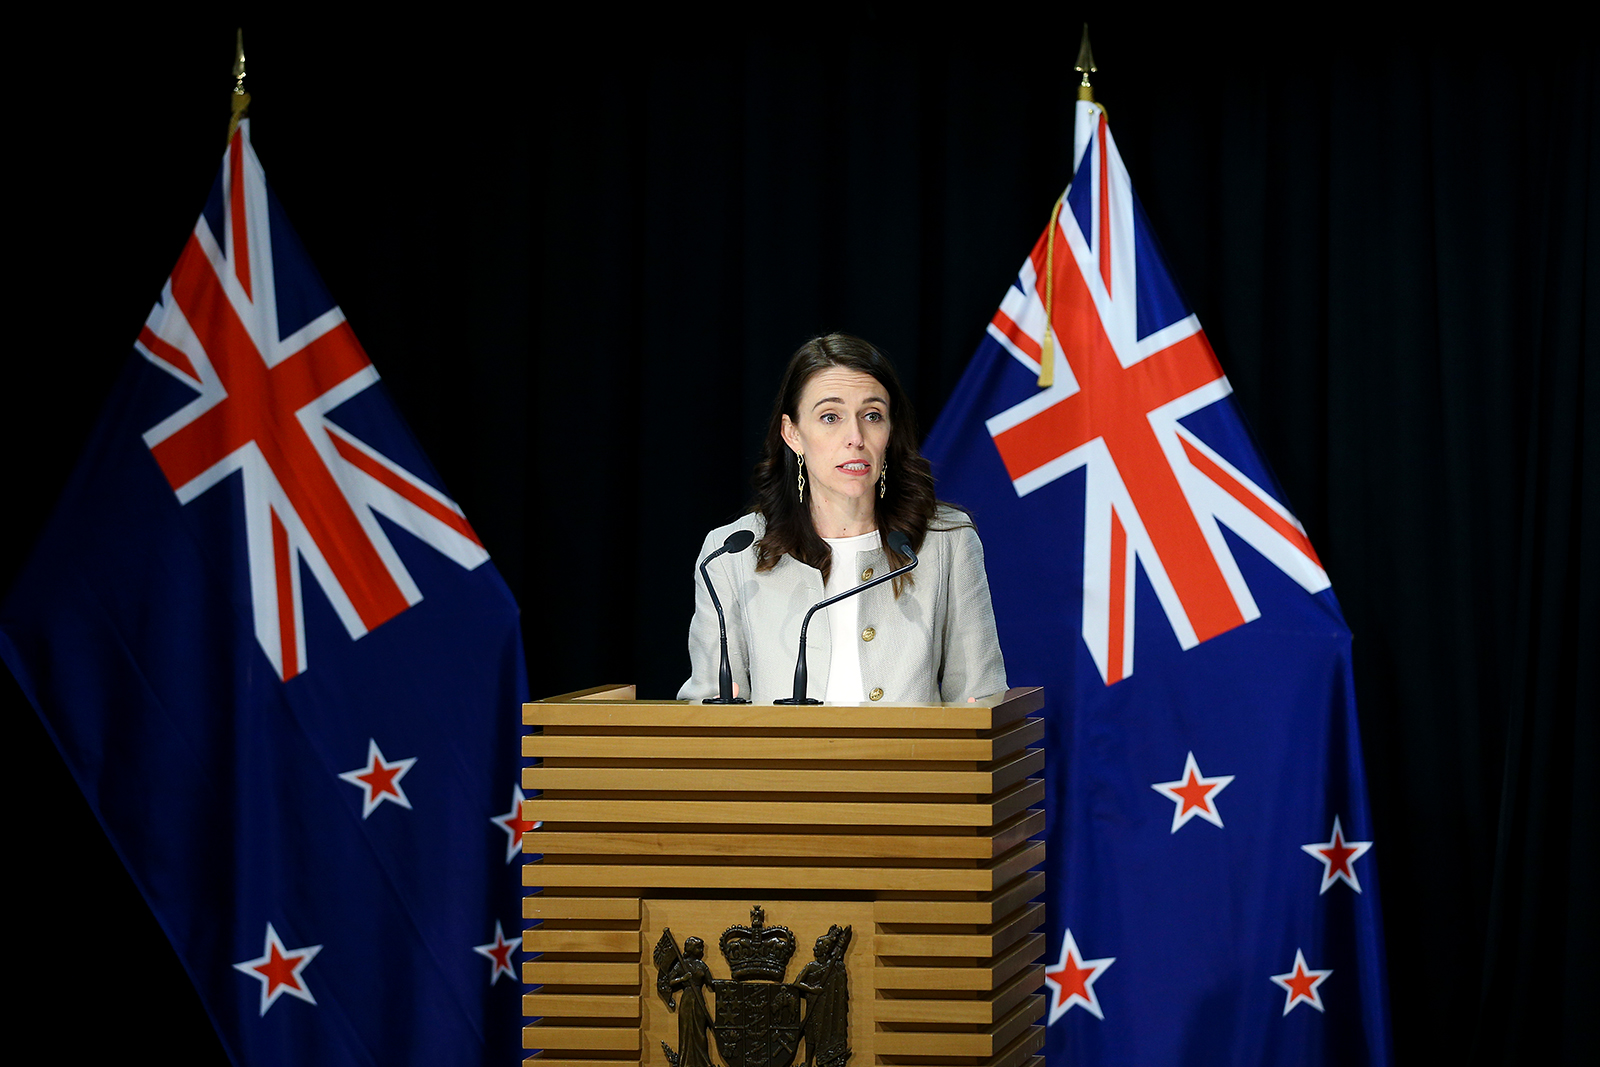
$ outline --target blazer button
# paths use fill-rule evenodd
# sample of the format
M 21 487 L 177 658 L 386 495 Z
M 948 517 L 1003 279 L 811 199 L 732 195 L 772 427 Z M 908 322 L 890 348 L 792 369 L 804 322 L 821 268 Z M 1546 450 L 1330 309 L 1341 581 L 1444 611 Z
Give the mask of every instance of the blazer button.
M 868 642 L 872 641 L 876 637 L 875 628 L 869 626 L 861 632 L 861 637 L 863 641 Z
M 868 694 L 870 700 L 875 701 L 881 700 L 883 696 L 883 692 L 882 688 L 875 687 Z
M 864 582 L 868 581 L 874 576 L 874 569 L 871 567 L 866 567 L 861 573 L 861 581 Z

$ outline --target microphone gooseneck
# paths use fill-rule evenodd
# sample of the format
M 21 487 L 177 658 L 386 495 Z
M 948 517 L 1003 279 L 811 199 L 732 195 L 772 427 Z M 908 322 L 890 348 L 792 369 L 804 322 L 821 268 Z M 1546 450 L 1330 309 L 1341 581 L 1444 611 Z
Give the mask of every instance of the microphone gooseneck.
M 818 610 L 892 580 L 916 567 L 919 561 L 909 542 L 909 538 L 901 531 L 890 531 L 885 537 L 888 546 L 898 554 L 909 558 L 909 563 L 822 601 L 810 608 L 804 617 L 800 631 L 799 650 L 794 678 L 794 689 L 791 697 L 774 700 L 775 705 L 818 705 L 823 701 L 807 696 L 808 673 L 807 664 L 807 632 L 811 618 Z
M 699 569 L 718 616 L 720 640 L 719 696 L 702 700 L 707 704 L 737 704 L 749 703 L 748 699 L 734 697 L 724 611 L 707 571 L 707 564 L 719 556 L 725 554 L 736 554 L 748 548 L 754 540 L 754 532 L 747 530 L 739 530 L 729 535 L 722 545 L 703 559 Z

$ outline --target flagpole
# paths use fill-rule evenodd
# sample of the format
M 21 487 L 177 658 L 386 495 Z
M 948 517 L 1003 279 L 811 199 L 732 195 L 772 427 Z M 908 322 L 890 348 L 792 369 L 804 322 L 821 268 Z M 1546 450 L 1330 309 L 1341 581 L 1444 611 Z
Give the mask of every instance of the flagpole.
M 235 83 L 231 93 L 231 113 L 228 129 L 228 138 L 230 142 L 240 123 L 247 115 L 251 97 L 243 88 L 246 71 L 241 27 L 237 29 L 236 44 L 236 54 L 232 72 Z
M 1041 389 L 1053 386 L 1053 360 L 1054 352 L 1053 329 L 1054 247 L 1059 215 L 1064 201 L 1064 192 L 1052 206 L 1047 229 L 1043 300 L 1046 318 L 1041 344 L 1040 367 L 1037 384 Z M 1086 21 L 1083 28 L 1079 53 L 1074 68 L 1081 75 L 1077 99 L 1094 103 L 1094 95 L 1089 75 L 1097 70 L 1093 57 Z

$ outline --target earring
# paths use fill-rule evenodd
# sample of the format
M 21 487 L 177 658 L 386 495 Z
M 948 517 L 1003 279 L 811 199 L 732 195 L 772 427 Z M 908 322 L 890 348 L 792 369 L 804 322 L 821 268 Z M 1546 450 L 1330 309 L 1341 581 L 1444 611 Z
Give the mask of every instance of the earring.
M 883 499 L 886 495 L 887 472 L 888 462 L 886 456 L 880 473 L 879 492 L 879 498 Z
M 803 454 L 796 453 L 798 467 L 797 484 L 797 488 L 800 502 L 804 503 L 805 478 L 804 461 Z

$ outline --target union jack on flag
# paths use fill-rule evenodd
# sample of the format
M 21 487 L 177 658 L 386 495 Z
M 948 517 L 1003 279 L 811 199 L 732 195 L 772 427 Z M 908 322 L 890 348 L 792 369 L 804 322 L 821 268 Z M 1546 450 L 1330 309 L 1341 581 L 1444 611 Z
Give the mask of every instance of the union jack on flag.
M 0 655 L 18 679 L 191 977 L 231 1061 L 239 1065 L 502 1064 L 519 1046 L 517 865 L 526 823 L 517 807 L 517 710 L 527 691 L 517 607 L 480 541 L 404 424 L 265 181 L 246 119 L 232 136 L 209 196 L 44 536 L 0 607 Z
M 308 666 L 300 570 L 303 561 L 353 640 L 422 600 L 423 596 L 375 517 L 380 514 L 465 568 L 475 568 L 489 557 L 455 502 L 328 418 L 328 413 L 374 385 L 379 377 L 338 307 L 331 307 L 284 334 L 274 268 L 272 215 L 264 174 L 249 139 L 246 119 L 229 142 L 221 176 L 221 219 L 202 214 L 135 345 L 140 354 L 196 392 L 195 398 L 142 435 L 181 502 L 188 503 L 237 471 L 242 474 L 252 611 L 256 638 L 281 678 L 290 679 Z M 293 238 L 282 225 L 276 238 Z
M 1054 380 L 1049 387 L 989 418 L 986 423 L 1018 494 L 1027 495 L 1079 468 L 1087 468 L 1082 633 L 1103 679 L 1111 685 L 1134 670 L 1134 564 L 1142 565 L 1174 634 L 1184 649 L 1259 617 L 1260 611 L 1218 524 L 1227 527 L 1306 590 L 1315 594 L 1331 584 L 1300 524 L 1279 501 L 1181 422 L 1184 418 L 1229 396 L 1231 389 L 1195 315 L 1185 313 L 1162 272 L 1150 277 L 1154 246 L 1101 110 L 1084 138 L 1082 170 L 1063 201 L 1053 266 Z M 1026 369 L 1039 374 L 1046 319 L 1043 286 L 1049 233 L 1042 235 L 987 330 Z
M 1389 1052 L 1386 990 L 1371 834 L 1345 626 L 1326 571 L 1249 434 L 1201 325 L 1177 293 L 1099 106 L 1079 102 L 1074 178 L 987 327 L 986 336 L 926 443 L 943 497 L 969 507 L 981 531 L 1010 682 L 1047 688 L 1048 946 L 1044 978 L 1049 1000 L 1046 1048 L 1052 1062 L 1130 1065 L 1387 1064 Z

